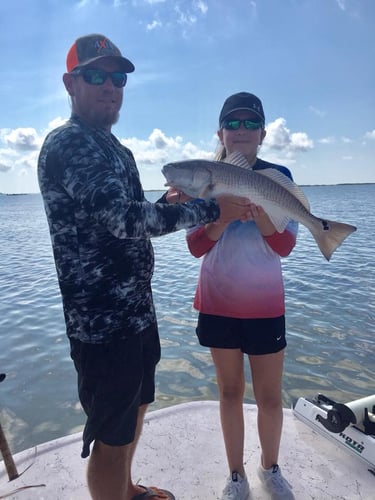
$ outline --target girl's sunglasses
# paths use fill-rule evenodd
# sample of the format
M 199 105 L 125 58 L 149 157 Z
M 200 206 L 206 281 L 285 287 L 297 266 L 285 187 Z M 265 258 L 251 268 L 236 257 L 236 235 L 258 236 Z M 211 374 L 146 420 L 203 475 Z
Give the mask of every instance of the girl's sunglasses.
M 103 85 L 108 78 L 111 78 L 112 83 L 115 87 L 120 88 L 125 86 L 127 81 L 127 73 L 117 71 L 113 72 L 107 72 L 100 69 L 86 68 L 74 70 L 70 73 L 74 75 L 81 75 L 85 82 L 91 85 Z
M 263 127 L 263 123 L 261 122 L 254 122 L 250 120 L 245 120 L 233 119 L 231 120 L 224 120 L 221 126 L 221 128 L 228 130 L 238 130 L 242 124 L 244 125 L 245 129 L 250 130 L 257 130 Z

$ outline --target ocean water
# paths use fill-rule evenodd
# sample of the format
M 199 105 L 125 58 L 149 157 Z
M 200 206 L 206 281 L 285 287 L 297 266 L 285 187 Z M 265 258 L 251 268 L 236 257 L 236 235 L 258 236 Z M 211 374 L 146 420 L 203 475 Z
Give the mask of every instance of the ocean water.
M 286 294 L 288 343 L 283 384 L 283 404 L 289 408 L 295 398 L 322 393 L 340 402 L 346 402 L 375 393 L 375 337 L 375 247 L 373 237 L 375 230 L 375 185 L 305 186 L 313 214 L 354 224 L 358 229 L 335 253 L 329 263 L 325 261 L 308 230 L 301 226 L 295 250 L 283 263 Z M 0 420 L 13 452 L 82 429 L 84 417 L 77 398 L 75 373 L 70 357 L 47 225 L 40 195 L 0 196 L 0 373 L 6 373 L 7 378 L 0 386 Z M 153 239 L 156 261 L 153 287 L 162 344 L 162 360 L 158 366 L 156 402 L 149 409 L 156 409 L 191 400 L 218 399 L 214 369 L 208 351 L 197 343 L 195 329 L 197 313 L 191 308 L 200 262 L 187 252 L 184 230 L 174 234 Z M 248 368 L 245 402 L 254 402 Z M 146 194 L 152 202 L 160 196 L 160 192 L 150 192 Z

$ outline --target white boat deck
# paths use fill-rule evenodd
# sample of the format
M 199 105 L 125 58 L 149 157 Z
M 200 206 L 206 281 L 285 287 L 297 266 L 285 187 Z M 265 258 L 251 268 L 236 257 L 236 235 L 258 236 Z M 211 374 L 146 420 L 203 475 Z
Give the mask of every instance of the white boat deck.
M 147 413 L 142 434 L 136 454 L 133 469 L 133 479 L 143 485 L 164 487 L 172 491 L 178 500 L 212 500 L 219 499 L 228 473 L 219 418 L 218 402 L 205 401 L 188 403 Z M 296 500 L 375 500 L 375 476 L 364 461 L 317 433 L 294 417 L 292 410 L 284 410 L 284 427 L 279 462 L 285 476 L 292 485 Z M 85 479 L 87 460 L 81 459 L 81 434 L 75 434 L 39 445 L 35 448 L 18 453 L 13 457 L 19 474 L 25 471 L 19 478 L 9 482 L 4 463 L 0 462 L 0 498 L 23 500 L 89 500 Z M 245 451 L 245 463 L 252 493 L 252 500 L 257 500 L 269 498 L 262 488 L 256 475 L 256 469 L 259 463 L 260 451 L 256 429 L 256 406 L 244 404 L 246 428 Z M 10 492 L 22 487 L 44 484 L 38 487 L 23 490 L 8 496 Z

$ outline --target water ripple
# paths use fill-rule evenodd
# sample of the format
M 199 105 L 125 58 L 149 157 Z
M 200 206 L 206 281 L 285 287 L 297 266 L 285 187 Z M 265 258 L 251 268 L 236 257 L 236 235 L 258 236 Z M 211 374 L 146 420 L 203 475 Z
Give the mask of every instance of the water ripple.
M 329 186 L 304 188 L 315 214 L 336 220 L 343 220 L 358 226 L 358 231 L 348 238 L 328 263 L 323 258 L 309 232 L 301 227 L 295 252 L 283 262 L 286 296 L 288 341 L 283 388 L 283 404 L 288 407 L 299 396 L 314 396 L 318 391 L 343 403 L 375 392 L 373 369 L 375 349 L 375 293 L 374 246 L 369 236 L 375 232 L 375 213 L 368 210 L 375 196 L 375 185 L 365 186 Z M 13 197 L 0 196 L 0 232 L 2 240 L 0 247 L 0 371 L 7 373 L 7 379 L 1 385 L 1 419 L 14 451 L 79 430 L 85 420 L 77 399 L 75 375 L 70 357 L 47 226 L 39 194 Z M 201 260 L 192 258 L 187 250 L 183 232 L 153 240 L 156 259 L 153 287 L 162 345 L 162 358 L 157 370 L 157 399 L 153 409 L 190 400 L 217 399 L 215 372 L 208 350 L 199 346 L 195 333 L 197 314 L 191 307 Z M 244 395 L 247 402 L 255 401 L 249 381 Z M 160 193 L 148 193 L 155 200 Z M 246 366 L 248 381 L 251 374 Z

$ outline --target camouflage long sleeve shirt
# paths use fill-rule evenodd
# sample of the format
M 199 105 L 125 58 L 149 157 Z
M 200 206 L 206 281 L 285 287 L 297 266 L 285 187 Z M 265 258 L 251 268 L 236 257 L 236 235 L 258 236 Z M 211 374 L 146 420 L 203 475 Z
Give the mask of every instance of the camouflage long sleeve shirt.
M 156 322 L 151 287 L 154 259 L 150 238 L 198 224 L 216 220 L 219 215 L 219 209 L 216 201 L 170 205 L 146 201 L 132 153 L 111 134 L 89 127 L 74 115 L 65 125 L 54 130 L 47 136 L 40 153 L 38 165 L 38 178 L 49 226 L 57 274 L 63 302 L 64 313 L 68 336 L 85 342 L 100 343 L 107 342 L 114 336 L 126 337 L 130 335 L 138 334 Z

